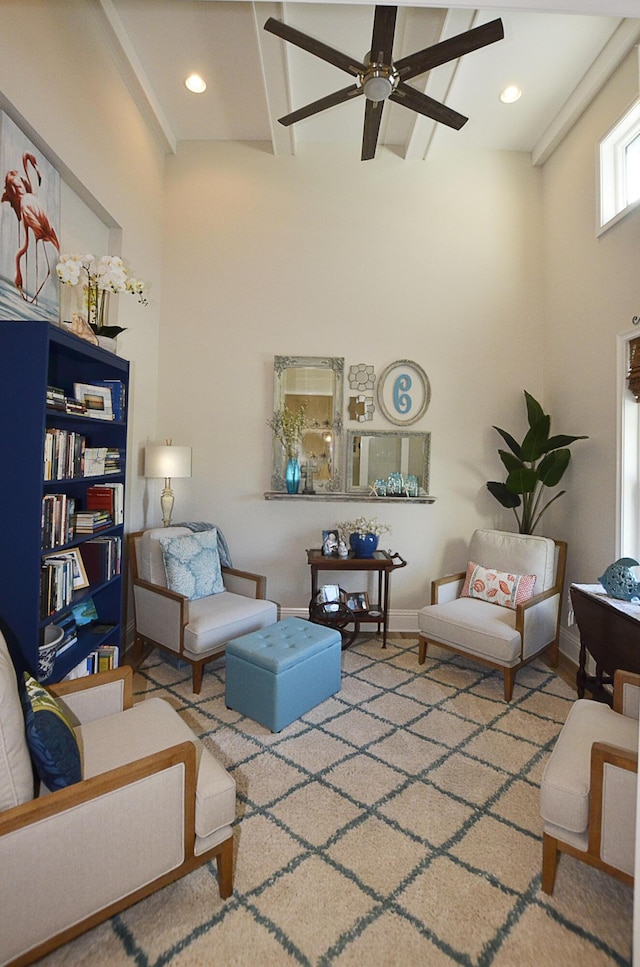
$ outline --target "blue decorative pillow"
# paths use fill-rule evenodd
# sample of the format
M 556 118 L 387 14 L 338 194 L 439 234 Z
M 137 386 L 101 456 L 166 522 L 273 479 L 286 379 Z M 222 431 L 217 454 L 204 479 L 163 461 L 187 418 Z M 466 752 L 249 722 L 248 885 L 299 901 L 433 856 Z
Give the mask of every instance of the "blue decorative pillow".
M 192 600 L 224 591 L 218 547 L 217 529 L 171 538 L 160 537 L 168 588 L 183 595 Z
M 63 710 L 54 697 L 31 676 L 24 672 L 24 687 L 21 691 L 21 698 L 25 719 L 26 735 L 31 757 L 38 775 L 46 787 L 52 792 L 82 780 L 80 752 L 74 731 Z

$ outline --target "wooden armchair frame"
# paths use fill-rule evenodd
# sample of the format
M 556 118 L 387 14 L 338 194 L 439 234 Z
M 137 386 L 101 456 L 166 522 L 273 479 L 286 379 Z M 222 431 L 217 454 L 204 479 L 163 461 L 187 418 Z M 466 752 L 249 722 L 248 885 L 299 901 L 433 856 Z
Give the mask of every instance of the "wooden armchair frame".
M 5 841 L 9 850 L 12 833 L 30 829 L 30 849 L 38 859 L 38 875 L 45 883 L 56 884 L 57 891 L 64 891 L 66 882 L 71 887 L 77 875 L 77 867 L 65 860 L 65 846 L 55 840 L 58 819 L 64 824 L 65 817 L 75 814 L 69 821 L 78 828 L 78 836 L 99 839 L 100 832 L 83 820 L 83 807 L 89 807 L 101 799 L 109 799 L 109 807 L 122 809 L 122 823 L 128 827 L 127 842 L 131 842 L 146 823 L 145 810 L 140 808 L 140 788 L 150 777 L 158 776 L 173 789 L 181 790 L 184 828 L 184 856 L 180 864 L 84 917 L 6 962 L 13 967 L 29 964 L 161 888 L 211 860 L 216 859 L 220 897 L 226 899 L 231 895 L 233 882 L 233 835 L 199 855 L 195 855 L 195 798 L 197 777 L 196 750 L 193 742 L 185 741 L 44 796 L 0 812 L 0 861 Z M 102 693 L 96 701 L 97 713 L 88 717 L 99 718 L 132 707 L 132 669 L 127 665 L 110 671 L 47 687 L 51 693 L 72 704 L 73 696 L 97 687 Z M 126 809 L 126 796 L 129 786 L 137 790 L 136 808 Z M 158 796 L 157 787 L 151 782 L 143 796 Z M 119 842 L 111 842 L 107 848 L 117 853 L 124 850 Z M 21 884 L 8 882 L 6 889 L 22 891 Z M 22 899 L 28 908 L 30 892 L 26 885 Z M 0 909 L 0 936 L 2 919 L 6 912 Z M 36 908 L 31 915 L 37 919 L 39 912 Z M 121 796 L 116 800 L 112 799 L 120 790 Z M 95 869 L 91 875 L 101 876 Z
M 559 853 L 564 853 L 607 873 L 630 885 L 634 884 L 634 877 L 601 860 L 603 829 L 603 793 L 606 765 L 638 774 L 638 754 L 612 744 L 598 741 L 591 746 L 589 802 L 588 850 L 583 851 L 543 832 L 543 848 L 541 889 L 548 894 L 553 893 Z M 624 715 L 624 689 L 627 684 L 640 689 L 640 675 L 618 669 L 614 675 L 614 711 Z

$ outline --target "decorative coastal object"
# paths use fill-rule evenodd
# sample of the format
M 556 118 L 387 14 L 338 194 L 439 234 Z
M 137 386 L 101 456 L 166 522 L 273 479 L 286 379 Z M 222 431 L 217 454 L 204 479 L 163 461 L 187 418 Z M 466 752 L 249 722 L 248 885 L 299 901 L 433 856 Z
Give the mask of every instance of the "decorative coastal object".
M 598 580 L 609 596 L 621 600 L 638 602 L 640 595 L 640 566 L 637 561 L 631 558 L 620 558 L 606 568 L 605 572 Z
M 376 378 L 373 365 L 361 363 L 350 366 L 349 375 L 349 384 L 351 388 L 361 393 L 367 390 L 373 390 Z
M 107 325 L 108 317 L 109 298 L 111 294 L 129 293 L 136 296 L 141 304 L 147 305 L 145 294 L 145 283 L 132 275 L 124 260 L 119 256 L 104 255 L 97 259 L 91 254 L 63 254 L 55 269 L 62 284 L 81 288 L 83 300 L 82 304 L 87 312 L 87 322 L 91 329 L 97 336 L 114 337 L 124 331 L 124 327 Z
M 297 494 L 301 478 L 301 471 L 299 459 L 296 457 L 288 457 L 285 473 L 285 480 L 287 492 L 291 494 Z
M 281 408 L 275 411 L 272 419 L 267 421 L 273 432 L 274 437 L 278 440 L 284 449 L 286 458 L 285 481 L 287 492 L 291 494 L 297 494 L 301 477 L 301 471 L 298 453 L 300 444 L 307 425 L 305 413 L 306 409 L 305 405 L 301 404 L 296 412 L 284 404 Z
M 57 323 L 59 316 L 59 287 L 53 267 L 59 252 L 58 234 L 60 221 L 60 174 L 6 112 L 0 111 L 0 250 L 0 318 L 7 320 L 44 320 Z
M 571 456 L 569 446 L 576 440 L 589 438 L 585 436 L 550 435 L 551 418 L 532 395 L 524 390 L 529 428 L 522 442 L 518 443 L 508 432 L 496 426 L 494 428 L 508 445 L 509 451 L 499 449 L 498 453 L 507 473 L 506 482 L 489 481 L 486 485 L 488 490 L 504 507 L 513 509 L 520 534 L 533 534 L 543 514 L 552 503 L 566 492 L 561 490 L 540 507 L 545 488 L 557 487 L 569 464 Z

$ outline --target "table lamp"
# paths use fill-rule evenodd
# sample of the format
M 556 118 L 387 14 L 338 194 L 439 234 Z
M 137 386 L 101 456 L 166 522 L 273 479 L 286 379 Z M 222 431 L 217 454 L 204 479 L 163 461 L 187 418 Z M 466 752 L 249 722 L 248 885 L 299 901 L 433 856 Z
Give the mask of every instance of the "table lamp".
M 165 478 L 165 483 L 160 499 L 164 527 L 170 526 L 174 502 L 174 496 L 171 486 L 171 478 L 184 478 L 191 477 L 191 446 L 173 446 L 171 440 L 167 440 L 165 445 L 150 446 L 145 448 L 144 476 L 148 478 Z

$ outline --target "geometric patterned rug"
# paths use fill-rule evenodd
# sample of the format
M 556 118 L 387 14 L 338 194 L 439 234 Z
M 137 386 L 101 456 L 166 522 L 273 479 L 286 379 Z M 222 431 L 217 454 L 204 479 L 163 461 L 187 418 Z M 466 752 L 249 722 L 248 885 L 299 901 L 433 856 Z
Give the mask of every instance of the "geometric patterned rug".
M 153 652 L 136 677 L 136 701 L 155 694 L 166 698 L 234 776 L 237 784 L 236 861 L 233 896 L 222 902 L 217 891 L 215 864 L 203 867 L 44 958 L 42 965 L 119 965 L 196 967 L 214 964 L 230 967 L 463 965 L 506 967 L 631 964 L 632 888 L 565 855 L 560 858 L 553 897 L 540 892 L 541 832 L 539 785 L 545 763 L 576 693 L 541 661 L 519 670 L 511 704 L 504 703 L 502 675 L 434 647 L 423 667 L 418 664 L 416 639 L 391 638 L 385 651 L 377 639 L 363 639 L 342 654 L 342 690 L 276 735 L 224 706 L 224 659 L 206 667 L 201 695 L 192 695 L 190 667 L 177 668 Z

